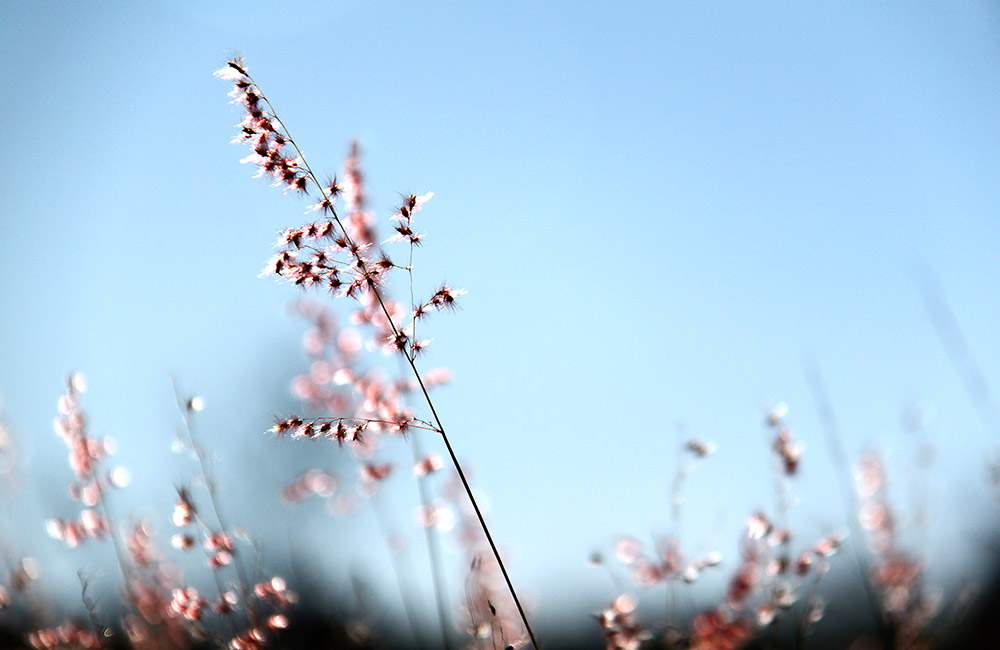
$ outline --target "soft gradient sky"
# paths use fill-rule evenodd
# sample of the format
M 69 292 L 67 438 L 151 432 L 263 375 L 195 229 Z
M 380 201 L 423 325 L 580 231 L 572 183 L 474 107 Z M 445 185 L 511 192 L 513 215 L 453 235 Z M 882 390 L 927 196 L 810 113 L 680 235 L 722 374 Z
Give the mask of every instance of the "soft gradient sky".
M 295 408 L 286 384 L 305 364 L 298 345 L 303 326 L 285 315 L 296 289 L 257 277 L 279 229 L 304 222 L 302 202 L 252 178 L 241 148 L 229 143 L 238 114 L 213 72 L 238 49 L 316 168 L 334 173 L 355 136 L 362 142 L 373 207 L 386 220 L 400 193 L 437 193 L 419 217 L 428 240 L 417 256 L 417 277 L 428 287 L 442 280 L 469 290 L 460 313 L 433 321 L 430 364 L 451 367 L 455 383 L 439 393 L 439 412 L 490 507 L 494 534 L 511 555 L 514 580 L 534 595 L 542 618 L 565 612 L 578 621 L 612 594 L 606 576 L 585 566 L 588 554 L 627 533 L 646 540 L 666 532 L 677 423 L 720 446 L 686 484 L 684 541 L 694 552 L 717 547 L 731 558 L 745 516 L 773 503 L 763 411 L 776 400 L 790 403 L 790 422 L 807 447 L 793 520 L 803 543 L 843 525 L 834 476 L 805 377 L 805 358 L 821 367 L 852 457 L 877 442 L 894 471 L 891 493 L 906 514 L 914 484 L 928 486 L 932 526 L 912 537 L 941 575 L 970 569 L 959 560 L 995 538 L 996 512 L 983 482 L 985 449 L 998 436 L 978 416 L 924 309 L 918 270 L 936 275 L 986 380 L 1000 383 L 1000 214 L 1000 11 L 994 2 L 919 3 L 523 2 L 247 2 L 42 3 L 5 1 L 0 22 L 0 83 L 8 138 L 0 164 L 0 398 L 23 455 L 13 541 L 38 553 L 47 585 L 74 589 L 78 565 L 107 561 L 99 552 L 64 553 L 41 532 L 44 517 L 74 512 L 63 491 L 71 475 L 51 422 L 66 373 L 82 369 L 91 383 L 84 403 L 96 432 L 114 435 L 134 483 L 114 498 L 119 512 L 150 516 L 165 534 L 174 488 L 195 470 L 191 462 L 168 452 L 177 418 L 169 375 L 208 400 L 199 429 L 218 459 L 223 498 L 274 561 L 286 561 L 290 537 L 339 582 L 352 566 L 377 580 L 390 580 L 370 513 L 333 522 L 316 507 L 283 508 L 275 491 L 282 481 L 317 462 L 351 471 L 334 451 L 268 439 L 269 417 Z M 924 409 L 937 460 L 924 474 L 913 469 L 917 440 L 903 431 L 901 415 L 913 406 Z M 397 478 L 393 507 L 404 524 L 417 497 L 405 478 Z

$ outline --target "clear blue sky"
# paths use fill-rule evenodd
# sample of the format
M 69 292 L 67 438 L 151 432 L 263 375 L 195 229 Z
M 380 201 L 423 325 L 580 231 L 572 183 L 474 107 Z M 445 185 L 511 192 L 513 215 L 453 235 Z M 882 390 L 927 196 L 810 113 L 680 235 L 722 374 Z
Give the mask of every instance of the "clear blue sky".
M 922 478 L 931 488 L 930 560 L 948 568 L 981 541 L 976 532 L 997 513 L 982 482 L 984 449 L 995 436 L 978 417 L 926 314 L 914 269 L 929 269 L 939 278 L 976 360 L 994 385 L 1000 384 L 1000 214 L 1000 11 L 995 3 L 611 3 L 228 2 L 197 10 L 192 3 L 5 3 L 0 23 L 0 80 L 7 138 L 0 164 L 0 398 L 23 453 L 24 494 L 15 535 L 45 559 L 47 584 L 73 587 L 84 554 L 64 554 L 40 532 L 43 517 L 73 512 L 62 491 L 71 477 L 51 422 L 66 373 L 79 368 L 91 380 L 86 402 L 95 431 L 118 437 L 118 459 L 136 474 L 132 486 L 115 496 L 119 511 L 150 515 L 166 534 L 173 489 L 194 467 L 167 451 L 177 420 L 168 376 L 206 397 L 202 440 L 215 451 L 232 515 L 258 536 L 269 557 L 283 559 L 289 530 L 322 555 L 331 574 L 365 560 L 356 540 L 379 544 L 369 516 L 333 523 L 308 506 L 289 512 L 277 503 L 276 486 L 326 452 L 264 436 L 272 414 L 294 408 L 286 383 L 303 367 L 299 325 L 284 313 L 296 290 L 257 277 L 279 229 L 302 223 L 304 204 L 252 177 L 231 137 L 239 116 L 212 72 L 238 49 L 316 168 L 336 172 L 353 137 L 361 138 L 373 207 L 385 222 L 399 193 L 437 193 L 420 215 L 427 239 L 417 258 L 418 279 L 429 287 L 442 280 L 469 290 L 460 313 L 433 322 L 431 364 L 451 367 L 455 383 L 439 393 L 441 415 L 490 504 L 494 533 L 513 558 L 514 579 L 535 593 L 543 616 L 567 608 L 581 619 L 610 594 L 605 577 L 585 567 L 586 555 L 626 533 L 645 539 L 666 532 L 676 423 L 720 446 L 686 486 L 685 541 L 693 550 L 718 548 L 731 557 L 744 516 L 773 502 L 761 410 L 777 400 L 791 404 L 790 422 L 807 447 L 793 520 L 806 540 L 842 525 L 835 482 L 804 375 L 804 358 L 821 366 L 852 456 L 878 442 L 896 473 L 892 493 L 906 511 L 915 445 L 899 425 L 905 408 L 924 405 L 938 460 Z M 401 477 L 395 487 L 402 522 L 416 497 Z

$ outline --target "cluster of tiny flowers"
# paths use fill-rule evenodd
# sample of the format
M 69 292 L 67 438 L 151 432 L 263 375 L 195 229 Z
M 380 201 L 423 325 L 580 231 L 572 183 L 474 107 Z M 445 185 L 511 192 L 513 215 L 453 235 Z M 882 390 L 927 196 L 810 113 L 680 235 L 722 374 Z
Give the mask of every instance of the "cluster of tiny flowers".
M 749 640 L 752 634 L 752 626 L 746 618 L 735 618 L 723 609 L 716 609 L 696 616 L 692 622 L 692 632 L 689 650 L 738 650 Z
M 54 627 L 41 629 L 30 632 L 27 636 L 28 644 L 36 650 L 62 650 L 68 648 L 76 650 L 100 650 L 102 646 L 101 641 L 95 632 L 72 623 L 68 623 Z
M 685 449 L 697 458 L 705 458 L 713 454 L 716 450 L 716 446 L 714 442 L 710 441 L 703 441 L 697 438 L 693 438 L 688 440 L 685 445 Z
M 878 563 L 875 574 L 876 583 L 884 596 L 884 606 L 891 614 L 898 614 L 904 612 L 918 594 L 917 587 L 923 571 L 921 564 L 913 558 L 903 553 L 897 553 L 884 558 Z
M 179 528 L 184 528 L 194 523 L 196 511 L 189 494 L 186 488 L 181 488 L 178 492 L 178 496 L 172 516 L 173 525 Z M 183 550 L 187 550 L 193 547 L 195 543 L 194 537 L 190 533 L 184 532 L 178 532 L 171 538 L 171 542 L 174 547 Z
M 623 595 L 615 599 L 611 606 L 599 612 L 595 617 L 603 631 L 606 650 L 638 650 L 644 641 L 652 638 L 652 634 L 642 627 L 635 616 L 636 601 L 629 596 Z
M 695 582 L 705 568 L 716 566 L 721 562 L 721 555 L 715 551 L 695 560 L 687 560 L 676 540 L 669 538 L 664 540 L 658 545 L 656 558 L 650 558 L 643 553 L 641 544 L 633 538 L 623 538 L 616 543 L 615 552 L 618 559 L 628 566 L 638 584 L 648 586 L 679 580 L 689 583 Z
M 297 596 L 289 590 L 283 578 L 276 576 L 252 586 L 251 593 L 260 603 L 266 603 L 273 613 L 256 619 L 249 629 L 235 634 L 227 645 L 233 650 L 267 647 L 271 639 L 269 633 L 287 628 L 289 623 L 287 618 L 283 612 L 297 602 Z M 221 592 L 215 600 L 211 601 L 192 587 L 180 587 L 172 590 L 171 598 L 166 610 L 168 617 L 185 621 L 196 630 L 201 629 L 207 613 L 228 614 L 234 611 L 239 601 L 237 594 L 233 590 Z
M 899 546 L 896 530 L 896 523 L 886 495 L 886 477 L 880 454 L 871 450 L 863 454 L 856 477 L 856 484 L 860 499 L 859 520 L 866 534 L 869 547 L 876 559 L 873 574 L 873 580 L 883 609 L 895 626 L 900 643 L 915 643 L 924 635 L 928 625 L 939 609 L 939 594 L 933 593 L 923 585 L 923 563 L 916 557 Z
M 280 437 L 288 436 L 294 438 L 328 438 L 336 441 L 340 444 L 355 442 L 359 443 L 364 440 L 364 433 L 370 421 L 364 419 L 360 420 L 352 418 L 323 418 L 303 419 L 299 417 L 292 417 L 285 419 L 278 419 L 271 430 Z
M 351 515 L 359 504 L 358 496 L 374 494 L 375 486 L 360 476 L 353 484 L 355 492 L 350 491 L 352 484 L 342 481 L 335 474 L 319 469 L 312 469 L 288 481 L 280 490 L 281 500 L 287 504 L 296 504 L 314 496 L 325 502 L 327 510 L 332 514 L 343 516 Z
M 336 326 L 334 316 L 329 310 L 310 300 L 301 300 L 296 305 L 297 311 L 313 323 L 303 336 L 303 344 L 310 361 L 308 371 L 296 377 L 292 382 L 292 393 L 311 411 L 333 413 L 353 413 L 355 417 L 369 421 L 366 430 L 381 431 L 386 427 L 381 421 L 388 422 L 398 421 L 400 415 L 408 415 L 408 410 L 402 405 L 406 397 L 420 389 L 415 380 L 388 380 L 377 366 L 364 368 L 362 351 L 380 345 L 378 338 L 384 335 L 383 319 L 374 319 L 378 324 L 375 335 L 366 343 L 356 325 L 365 324 L 366 312 L 360 309 L 352 315 L 350 327 L 341 329 Z M 424 386 L 429 389 L 449 382 L 451 376 L 446 369 L 436 368 L 423 373 Z M 419 427 L 427 424 L 416 420 L 409 420 L 408 427 Z
M 310 410 L 322 412 L 354 413 L 354 417 L 316 418 L 291 417 L 278 420 L 271 430 L 280 436 L 333 439 L 340 444 L 351 443 L 355 450 L 373 446 L 381 432 L 404 434 L 413 428 L 434 429 L 427 422 L 417 419 L 404 403 L 406 397 L 420 388 L 415 381 L 389 380 L 377 365 L 366 369 L 362 364 L 362 351 L 378 344 L 375 340 L 383 331 L 383 321 L 375 313 L 372 323 L 378 323 L 376 334 L 366 346 L 357 327 L 337 328 L 332 312 L 307 299 L 298 303 L 296 309 L 314 324 L 304 335 L 304 347 L 311 361 L 308 371 L 292 380 L 292 392 Z M 450 377 L 446 369 L 433 369 L 424 373 L 424 386 L 429 389 L 447 382 Z M 361 325 L 369 313 L 359 309 L 352 317 L 352 325 Z
M 227 646 L 233 650 L 255 649 L 267 647 L 271 637 L 268 633 L 288 628 L 288 619 L 283 612 L 293 605 L 297 600 L 296 595 L 288 589 L 283 578 L 276 576 L 253 586 L 252 593 L 258 600 L 269 605 L 273 612 L 259 620 L 247 630 L 235 634 Z M 235 610 L 239 597 L 232 591 L 223 591 L 213 603 L 192 587 L 173 588 L 167 611 L 169 617 L 182 619 L 198 628 L 198 624 L 203 623 L 206 613 L 213 611 L 218 614 L 228 614 Z
M 128 554 L 138 568 L 146 568 L 154 565 L 157 559 L 151 533 L 145 522 L 139 522 L 132 525 L 125 539 L 125 547 Z
M 856 475 L 856 485 L 860 500 L 860 506 L 858 516 L 861 526 L 867 531 L 869 549 L 874 553 L 881 554 L 891 551 L 895 541 L 896 525 L 894 516 L 885 496 L 885 474 L 880 456 L 875 451 L 868 451 L 861 458 L 860 467 Z
M 288 590 L 283 578 L 277 576 L 253 586 L 252 593 L 259 601 L 267 603 L 275 612 L 254 622 L 249 629 L 234 635 L 227 645 L 230 650 L 261 650 L 272 645 L 275 640 L 274 633 L 286 629 L 289 625 L 289 620 L 283 612 L 297 601 L 297 596 Z M 220 598 L 220 603 L 215 606 L 217 612 L 226 613 L 232 609 L 236 601 L 235 594 L 228 592 Z
M 109 534 L 109 527 L 105 518 L 94 509 L 88 508 L 81 511 L 78 519 L 52 519 L 47 522 L 47 531 L 50 536 L 61 541 L 71 548 L 78 546 L 86 539 L 102 539 Z
M 802 552 L 795 562 L 792 558 L 792 531 L 786 526 L 774 526 L 763 512 L 757 512 L 748 520 L 747 533 L 741 544 L 743 560 L 730 586 L 728 597 L 730 606 L 737 610 L 744 608 L 749 597 L 757 588 L 764 593 L 764 600 L 756 608 L 757 625 L 765 626 L 771 623 L 780 610 L 788 610 L 801 599 L 798 590 L 806 576 L 812 575 L 813 581 L 808 597 L 807 612 L 801 624 L 804 631 L 822 617 L 823 602 L 815 593 L 815 588 L 829 566 L 824 562 L 816 562 L 817 558 L 829 557 L 839 548 L 840 536 L 833 535 L 814 545 L 813 549 Z M 771 447 L 774 456 L 776 470 L 782 479 L 794 477 L 798 472 L 803 451 L 786 422 L 789 407 L 784 403 L 778 403 L 765 415 L 764 424 L 774 435 Z M 789 505 L 788 486 L 783 479 L 776 484 L 779 491 L 779 510 L 786 515 Z
M 362 496 L 373 497 L 379 491 L 383 484 L 392 473 L 394 468 L 392 464 L 388 463 L 374 463 L 368 462 L 361 465 L 359 469 L 359 475 L 358 490 Z
M 180 488 L 172 517 L 173 524 L 182 530 L 174 535 L 171 541 L 174 547 L 183 550 L 189 550 L 195 546 L 195 538 L 193 534 L 184 530 L 198 523 L 204 525 L 204 522 L 197 519 L 197 512 L 189 491 L 185 488 Z M 209 565 L 213 570 L 232 563 L 235 546 L 231 537 L 223 532 L 214 532 L 206 528 L 203 546 L 208 556 Z
M 275 116 L 264 107 L 265 101 L 256 85 L 247 73 L 242 60 L 236 57 L 214 75 L 222 79 L 233 82 L 234 87 L 230 94 L 234 102 L 240 104 L 247 114 L 238 126 L 240 133 L 234 141 L 248 143 L 252 153 L 241 162 L 257 164 L 259 175 L 266 175 L 274 179 L 275 183 L 304 193 L 307 187 L 307 176 L 299 159 L 286 152 L 289 142 Z
M 406 353 L 412 361 L 429 343 L 414 339 L 415 321 L 433 309 L 453 309 L 461 292 L 443 284 L 428 301 L 412 305 L 413 325 L 397 327 L 394 321 L 399 311 L 379 294 L 389 272 L 404 267 L 412 276 L 412 268 L 397 266 L 388 254 L 377 248 L 370 214 L 365 208 L 365 196 L 356 143 L 347 161 L 343 186 L 334 179 L 321 184 L 302 159 L 289 153 L 289 149 L 297 149 L 284 127 L 274 114 L 260 89 L 248 74 L 243 60 L 236 58 L 214 74 L 235 84 L 230 96 L 246 111 L 236 142 L 247 142 L 253 152 L 242 161 L 257 164 L 260 175 L 267 175 L 286 188 L 305 192 L 310 181 L 316 184 L 320 196 L 309 209 L 323 214 L 324 219 L 282 232 L 279 250 L 265 267 L 264 274 L 275 274 L 303 288 L 321 287 L 335 294 L 361 300 L 368 312 L 366 320 L 377 326 L 379 316 L 383 317 L 381 341 L 386 350 Z M 396 235 L 388 241 L 407 241 L 411 250 L 420 244 L 423 236 L 413 230 L 413 216 L 434 194 L 406 195 L 392 218 Z M 346 194 L 348 213 L 343 222 L 334 210 L 334 201 L 342 192 Z
M 690 634 L 686 639 L 681 629 L 669 627 L 665 641 L 669 647 L 687 647 L 705 650 L 740 648 L 759 630 L 770 625 L 780 612 L 802 617 L 794 624 L 803 636 L 822 618 L 825 604 L 817 594 L 818 581 L 829 571 L 828 559 L 839 551 L 845 534 L 835 533 L 824 537 L 791 559 L 791 531 L 783 525 L 775 525 L 764 512 L 758 511 L 748 518 L 745 531 L 739 542 L 740 559 L 728 584 L 722 604 L 696 617 Z M 643 587 L 675 581 L 693 582 L 708 567 L 717 566 L 721 561 L 721 555 L 713 552 L 694 560 L 686 558 L 678 541 L 669 537 L 660 542 L 653 558 L 643 552 L 642 543 L 632 538 L 623 538 L 615 545 L 615 554 L 629 569 L 637 583 Z M 766 415 L 764 424 L 775 433 L 773 448 L 781 485 L 796 472 L 801 458 L 801 448 L 786 425 L 787 406 L 779 404 Z M 693 438 L 683 443 L 679 450 L 683 462 L 678 468 L 673 490 L 673 504 L 676 510 L 680 503 L 680 485 L 695 463 L 716 452 L 714 443 Z M 604 611 L 600 621 L 607 629 L 608 647 L 614 647 L 620 637 L 615 621 L 626 621 L 618 606 Z M 797 615 L 792 607 L 804 600 L 804 605 Z M 598 553 L 595 563 L 603 563 Z M 627 633 L 623 643 L 631 642 Z
M 388 353 L 401 353 L 412 362 L 430 343 L 415 337 L 416 322 L 434 311 L 454 310 L 463 291 L 441 284 L 426 301 L 411 303 L 410 324 L 405 325 L 406 310 L 381 291 L 391 271 L 401 269 L 409 274 L 412 288 L 412 267 L 397 265 L 378 243 L 366 200 L 364 178 L 360 168 L 357 142 L 353 145 L 344 167 L 343 181 L 319 182 L 302 159 L 286 152 L 297 147 L 240 58 L 234 58 L 215 75 L 234 84 L 231 96 L 246 112 L 236 141 L 248 143 L 253 153 L 244 161 L 258 164 L 261 175 L 268 175 L 287 188 L 304 190 L 311 181 L 320 194 L 308 211 L 321 213 L 322 219 L 282 231 L 278 250 L 265 267 L 264 274 L 272 274 L 303 288 L 321 288 L 341 297 L 353 298 L 360 306 L 350 315 L 353 325 L 371 327 L 373 343 Z M 401 395 L 413 387 L 401 383 L 393 385 L 371 375 L 357 372 L 350 361 L 316 359 L 309 377 L 297 379 L 292 389 L 312 406 L 337 413 L 352 402 L 327 384 L 351 385 L 361 404 L 354 418 L 305 419 L 297 417 L 278 420 L 272 430 L 280 436 L 333 439 L 339 443 L 364 442 L 363 433 L 369 428 L 405 434 L 413 425 L 422 425 L 401 402 Z M 413 217 L 434 194 L 406 194 L 392 217 L 396 234 L 389 240 L 409 243 L 411 262 L 413 250 L 423 239 L 413 228 Z M 347 214 L 339 217 L 333 201 L 343 195 Z
M 154 540 L 152 529 L 146 521 L 138 521 L 131 525 L 125 537 L 125 548 L 133 564 L 127 594 L 135 615 L 127 617 L 126 632 L 134 647 L 144 647 L 150 635 L 166 635 L 176 647 L 188 647 L 191 642 L 190 623 L 176 601 L 175 581 L 177 577 L 175 568 L 162 562 Z
M 286 628 L 288 624 L 287 618 L 283 615 L 275 615 L 268 618 L 263 625 L 256 626 L 238 635 L 231 640 L 228 646 L 231 650 L 262 650 L 268 647 L 270 642 L 270 636 L 267 632 L 279 630 Z
M 68 492 L 71 498 L 81 501 L 84 507 L 76 519 L 52 519 L 47 524 L 47 530 L 51 536 L 62 541 L 69 547 L 77 546 L 86 539 L 101 539 L 110 533 L 106 517 L 96 508 L 100 503 L 106 486 L 115 484 L 111 477 L 103 477 L 99 475 L 100 463 L 115 448 L 111 438 L 97 439 L 88 432 L 86 415 L 80 407 L 80 399 L 87 386 L 81 373 L 74 373 L 68 380 L 66 393 L 58 399 L 58 414 L 54 422 L 54 428 L 69 448 L 69 463 L 76 477 L 69 487 Z
M 401 352 L 414 358 L 424 350 L 430 341 L 414 339 L 415 323 L 435 311 L 455 310 L 458 305 L 458 298 L 467 292 L 442 284 L 427 300 L 413 305 L 410 324 L 404 327 L 396 326 L 403 312 L 399 305 L 380 293 L 390 272 L 399 267 L 385 251 L 372 254 L 372 243 L 360 243 L 352 236 L 342 232 L 331 219 L 284 230 L 279 239 L 280 249 L 267 264 L 263 274 L 275 274 L 297 286 L 305 288 L 321 287 L 340 297 L 355 298 L 361 306 L 351 317 L 355 324 L 372 326 L 375 330 L 374 337 L 387 352 Z M 432 194 L 421 196 L 411 195 L 397 214 L 408 214 L 406 225 L 414 213 Z M 353 222 L 352 230 L 367 238 L 374 234 L 370 223 L 360 217 Z M 411 233 L 407 237 L 413 247 L 420 237 L 408 229 L 409 225 L 397 226 Z
M 316 469 L 308 471 L 288 482 L 282 488 L 280 494 L 283 503 L 294 504 L 314 495 L 326 498 L 333 496 L 336 492 L 338 485 L 338 478 L 331 473 Z
M 210 534 L 204 543 L 205 548 L 209 553 L 209 564 L 211 568 L 215 569 L 232 563 L 235 546 L 231 537 L 224 533 L 218 532 Z
M 280 495 L 283 503 L 294 504 L 313 496 L 328 500 L 328 505 L 331 511 L 339 514 L 347 514 L 353 510 L 355 495 L 340 490 L 341 482 L 337 476 L 330 472 L 313 468 L 289 481 L 281 488 Z M 357 495 L 371 497 L 376 494 L 384 481 L 392 474 L 394 467 L 389 463 L 362 462 L 359 466 L 356 487 Z M 431 503 L 417 508 L 417 520 L 420 525 L 447 528 L 451 526 L 452 520 L 450 511 L 438 504 Z M 414 467 L 414 474 L 419 477 L 425 476 L 441 468 L 443 461 L 439 455 L 431 454 L 415 462 Z
M 416 418 L 403 403 L 420 386 L 413 380 L 390 380 L 378 365 L 365 369 L 363 351 L 372 349 L 375 341 L 364 342 L 357 325 L 362 325 L 367 312 L 359 309 L 353 316 L 350 326 L 340 329 L 330 309 L 308 299 L 296 302 L 295 311 L 313 323 L 303 336 L 304 349 L 310 360 L 309 370 L 292 380 L 292 392 L 310 411 L 355 412 L 354 417 L 325 417 L 305 418 L 296 416 L 278 419 L 271 431 L 280 437 L 326 439 L 347 445 L 360 464 L 354 493 L 327 471 L 316 469 L 304 473 L 282 486 L 281 497 L 287 503 L 295 503 L 314 495 L 326 500 L 328 509 L 333 513 L 342 515 L 351 513 L 358 503 L 357 496 L 370 497 L 375 495 L 391 469 L 390 465 L 371 462 L 385 434 L 403 435 L 415 428 L 437 431 L 430 423 Z M 428 504 L 419 506 L 416 517 L 421 525 L 448 528 L 452 520 L 442 508 Z M 443 463 L 440 455 L 432 454 L 414 462 L 413 471 L 416 476 L 423 477 L 441 468 Z M 449 373 L 443 369 L 434 369 L 424 373 L 424 386 L 429 389 L 449 381 Z
M 812 548 L 801 553 L 796 563 L 796 574 L 803 577 L 807 575 L 811 570 L 825 573 L 829 568 L 825 561 L 837 553 L 842 546 L 845 534 L 840 532 L 836 532 L 817 541 Z
M 374 227 L 374 219 L 372 214 L 367 208 L 367 198 L 364 181 L 364 177 L 360 164 L 360 148 L 357 141 L 353 141 L 348 157 L 344 164 L 344 171 L 342 187 L 342 193 L 347 211 L 345 219 L 345 224 L 351 235 L 352 240 L 361 245 L 374 246 L 377 236 Z
M 0 610 L 4 609 L 10 606 L 14 595 L 24 592 L 31 583 L 38 577 L 38 568 L 33 558 L 27 557 L 14 562 L 7 576 L 7 586 L 0 585 Z
M 376 273 L 366 282 L 364 273 L 359 271 L 356 262 L 347 262 L 338 257 L 347 253 L 355 259 L 361 258 L 366 249 L 350 243 L 342 236 L 336 234 L 334 222 L 328 220 L 309 224 L 300 228 L 287 229 L 280 234 L 279 243 L 283 248 L 270 259 L 262 274 L 274 274 L 302 288 L 322 287 L 339 296 L 358 297 L 366 285 L 377 286 L 380 276 Z M 318 241 L 329 238 L 329 242 Z
M 269 603 L 274 607 L 281 610 L 285 609 L 297 602 L 297 595 L 293 592 L 289 590 L 285 580 L 279 576 L 276 576 L 267 581 L 256 584 L 253 590 L 255 595 L 259 598 Z
M 197 590 L 191 587 L 175 588 L 172 593 L 172 599 L 169 606 L 169 613 L 175 616 L 179 616 L 190 621 L 201 621 L 204 611 L 208 606 L 207 600 L 201 596 Z
M 414 311 L 414 319 L 424 317 L 431 311 L 436 310 L 453 310 L 457 308 L 457 298 L 466 293 L 463 289 L 454 289 L 446 285 L 441 285 L 430 298 L 424 303 L 417 306 Z
M 765 420 L 766 425 L 773 430 L 775 435 L 772 448 L 780 462 L 783 473 L 787 476 L 791 476 L 797 473 L 803 451 L 802 445 L 794 440 L 793 432 L 786 426 L 784 421 L 789 408 L 783 403 L 779 403 L 770 411 Z
M 436 500 L 428 503 L 417 506 L 415 512 L 415 521 L 420 527 L 431 528 L 443 532 L 447 532 L 454 528 L 455 522 L 455 518 L 454 511 L 441 500 Z
M 259 621 L 245 631 L 234 636 L 227 645 L 232 650 L 261 650 L 271 645 L 274 640 L 274 633 L 286 629 L 289 624 L 289 620 L 283 612 L 297 601 L 297 597 L 293 592 L 289 591 L 283 578 L 276 576 L 268 580 L 254 585 L 252 591 L 259 600 L 267 603 L 277 611 Z
M 398 223 L 393 227 L 397 234 L 387 240 L 391 242 L 402 241 L 407 241 L 414 246 L 419 246 L 424 236 L 412 230 L 412 216 L 433 196 L 432 192 L 420 196 L 411 194 L 404 198 L 397 211 L 390 219 Z
M 356 487 L 357 496 L 341 489 L 341 480 L 331 472 L 317 469 L 309 470 L 287 482 L 281 489 L 280 494 L 283 503 L 294 504 L 313 496 L 327 500 L 331 512 L 342 514 L 350 513 L 356 503 L 356 496 L 371 497 L 377 493 L 383 483 L 392 474 L 394 467 L 389 463 L 362 462 L 359 466 Z M 416 507 L 416 519 L 419 525 L 447 530 L 453 526 L 454 518 L 450 509 L 438 503 L 430 503 Z M 413 466 L 414 476 L 422 477 L 439 470 L 444 465 L 441 456 L 437 454 L 430 454 L 416 461 Z
M 804 581 L 811 577 L 812 581 L 805 604 L 805 613 L 800 623 L 805 631 L 822 618 L 825 603 L 816 593 L 816 587 L 829 570 L 828 559 L 837 553 L 841 546 L 845 535 L 839 532 L 824 537 L 799 554 L 795 561 L 791 560 L 787 552 L 791 535 L 788 530 L 773 525 L 764 513 L 758 512 L 749 518 L 746 533 L 741 542 L 742 561 L 729 585 L 726 602 L 733 611 L 745 610 L 755 593 L 763 592 L 763 601 L 756 606 L 756 623 L 761 626 L 770 625 L 779 611 L 788 611 L 804 597 L 800 594 Z
M 443 461 L 440 455 L 436 454 L 430 454 L 417 461 L 414 466 L 414 472 L 415 476 L 420 477 L 426 476 L 440 469 L 443 465 Z
M 742 561 L 730 583 L 727 595 L 727 605 L 738 612 L 746 607 L 751 596 L 756 592 L 762 581 L 771 584 L 771 588 L 765 590 L 765 603 L 758 608 L 758 620 L 763 625 L 769 623 L 776 608 L 787 609 L 795 602 L 794 593 L 783 579 L 788 572 L 788 564 L 783 552 L 776 555 L 773 549 L 786 547 L 789 536 L 787 529 L 775 527 L 763 512 L 756 512 L 747 521 L 746 533 L 742 538 L 740 546 Z

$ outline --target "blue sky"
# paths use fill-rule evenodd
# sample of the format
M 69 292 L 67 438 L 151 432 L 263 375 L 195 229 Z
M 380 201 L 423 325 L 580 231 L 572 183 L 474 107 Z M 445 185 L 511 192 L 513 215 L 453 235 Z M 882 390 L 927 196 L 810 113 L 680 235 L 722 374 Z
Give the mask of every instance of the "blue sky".
M 8 132 L 0 207 L 0 398 L 21 450 L 25 498 L 13 506 L 22 543 L 52 554 L 49 584 L 74 586 L 82 555 L 60 554 L 35 521 L 73 508 L 61 494 L 70 474 L 51 422 L 66 373 L 79 369 L 89 377 L 88 409 L 95 429 L 119 439 L 119 458 L 137 477 L 116 499 L 124 512 L 149 515 L 165 529 L 174 486 L 195 469 L 168 451 L 176 420 L 169 375 L 207 398 L 203 442 L 214 451 L 234 514 L 280 559 L 288 530 L 303 531 L 302 547 L 350 549 L 377 534 L 370 520 L 330 521 L 314 508 L 290 512 L 277 502 L 276 485 L 327 452 L 264 436 L 272 414 L 295 408 L 286 384 L 303 366 L 299 325 L 285 314 L 297 291 L 257 277 L 279 229 L 304 222 L 303 203 L 255 179 L 230 139 L 239 116 L 212 72 L 238 49 L 315 167 L 335 173 L 354 137 L 360 138 L 374 210 L 386 222 L 400 193 L 436 192 L 420 217 L 428 240 L 417 256 L 418 283 L 429 288 L 443 280 L 469 290 L 460 313 L 433 321 L 431 364 L 451 367 L 455 383 L 439 393 L 441 415 L 488 501 L 495 535 L 512 555 L 515 581 L 530 587 L 544 616 L 565 607 L 582 616 L 609 595 L 606 578 L 585 568 L 586 555 L 625 533 L 646 539 L 666 532 L 677 423 L 720 446 L 686 485 L 685 542 L 694 550 L 717 547 L 730 556 L 745 515 L 773 502 L 761 413 L 781 400 L 806 451 L 794 517 L 805 541 L 842 525 L 833 474 L 804 374 L 805 358 L 821 367 L 852 457 L 873 443 L 885 450 L 894 473 L 893 493 L 905 511 L 911 482 L 931 486 L 930 560 L 952 571 L 996 511 L 982 482 L 984 449 L 998 436 L 977 415 L 924 310 L 918 274 L 926 269 L 938 278 L 977 362 L 994 386 L 999 380 L 1000 252 L 1000 15 L 993 3 L 827 3 L 501 3 L 217 3 L 209 10 L 184 3 L 100 4 L 5 2 L 0 31 L 0 74 Z M 899 425 L 904 410 L 924 407 L 937 460 L 924 474 L 912 469 L 915 441 Z M 384 563 L 360 552 L 317 552 L 332 576 L 354 564 L 387 581 Z M 416 495 L 398 478 L 396 511 L 403 522 Z M 322 462 L 350 470 L 332 449 Z

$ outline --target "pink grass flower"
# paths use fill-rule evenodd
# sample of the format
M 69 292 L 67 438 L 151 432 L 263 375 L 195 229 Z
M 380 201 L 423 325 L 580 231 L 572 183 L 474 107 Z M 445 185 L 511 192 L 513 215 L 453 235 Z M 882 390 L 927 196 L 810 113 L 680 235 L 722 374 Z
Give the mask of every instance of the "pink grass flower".
M 417 462 L 414 467 L 414 472 L 415 476 L 420 477 L 426 476 L 440 469 L 443 465 L 442 457 L 438 454 L 429 454 Z
M 198 591 L 190 586 L 185 588 L 175 588 L 172 592 L 172 599 L 169 606 L 169 610 L 170 614 L 181 617 L 190 621 L 197 621 L 201 620 L 204 611 L 208 604 L 206 599 L 200 595 Z
M 361 477 L 364 481 L 373 482 L 380 482 L 385 480 L 390 474 L 392 470 L 392 465 L 387 463 L 381 464 L 375 464 L 369 463 L 361 466 Z
M 196 512 L 196 510 L 190 495 L 186 488 L 180 488 L 178 491 L 178 496 L 172 516 L 172 520 L 175 526 L 182 527 L 193 523 Z
M 692 622 L 693 629 L 690 646 L 690 650 L 738 650 L 751 637 L 752 629 L 748 620 L 741 618 L 733 618 L 723 610 L 717 609 L 706 613 L 696 616 Z

